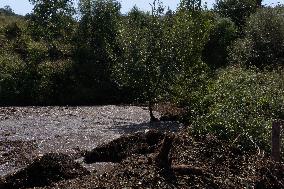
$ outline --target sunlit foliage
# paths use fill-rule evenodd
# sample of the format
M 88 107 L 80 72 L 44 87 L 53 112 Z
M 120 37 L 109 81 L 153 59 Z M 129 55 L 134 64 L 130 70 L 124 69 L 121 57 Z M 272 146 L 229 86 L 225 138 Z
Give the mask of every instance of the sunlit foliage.
M 284 88 L 283 67 L 284 26 L 283 7 L 261 7 L 261 0 L 223 0 L 217 2 L 214 10 L 209 10 L 202 5 L 200 0 L 182 0 L 176 11 L 166 10 L 161 1 L 155 0 L 152 4 L 152 11 L 144 12 L 135 7 L 125 16 L 120 12 L 121 6 L 118 0 L 80 0 L 77 15 L 71 0 L 30 0 L 34 6 L 33 13 L 24 17 L 16 15 L 7 7 L 0 10 L 0 105 L 35 104 L 93 104 L 133 102 L 148 104 L 151 113 L 154 102 L 170 102 L 182 107 L 188 112 L 183 118 L 191 125 L 195 134 L 213 133 L 218 136 L 230 140 L 244 140 L 244 145 L 249 144 L 267 147 L 271 122 L 275 119 L 283 119 Z
M 275 8 L 265 8 L 260 10 L 249 18 L 246 28 L 244 32 L 246 36 L 242 39 L 239 39 L 232 47 L 230 61 L 234 63 L 238 63 L 246 65 L 255 65 L 259 67 L 268 67 L 266 66 L 274 67 L 277 65 L 283 65 L 284 55 L 284 15 L 284 7 L 277 7 Z
M 224 17 L 227 17 L 231 19 L 238 27 L 242 27 L 245 23 L 247 18 L 252 14 L 256 12 L 257 8 L 261 7 L 261 4 L 262 0 L 217 0 L 215 5 L 214 7 L 217 12 Z
M 208 84 L 208 94 L 201 100 L 202 106 L 200 113 L 195 115 L 193 123 L 194 131 L 200 134 L 203 133 L 214 133 L 219 136 L 233 141 L 235 139 L 239 136 L 244 144 L 248 141 L 247 145 L 255 143 L 258 145 L 268 147 L 270 139 L 270 132 L 273 119 L 284 119 L 284 78 L 283 71 L 260 71 L 256 69 L 245 69 L 238 67 L 230 67 L 218 72 L 217 78 Z

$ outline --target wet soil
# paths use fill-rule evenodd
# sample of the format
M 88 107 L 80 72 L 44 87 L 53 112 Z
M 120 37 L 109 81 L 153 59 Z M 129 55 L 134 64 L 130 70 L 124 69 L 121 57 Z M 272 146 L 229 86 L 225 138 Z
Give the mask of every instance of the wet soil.
M 139 132 L 143 132 L 151 128 L 157 128 L 160 130 L 169 130 L 176 131 L 182 126 L 176 122 L 164 122 L 150 123 L 147 108 L 132 106 L 116 106 L 110 105 L 108 106 L 84 107 L 1 107 L 0 109 L 0 177 L 10 174 L 25 167 L 32 162 L 33 159 L 48 153 L 61 153 L 69 155 L 75 159 L 80 158 L 81 153 L 85 151 L 89 151 L 97 146 L 111 141 L 119 137 L 123 134 L 127 134 Z M 104 163 L 92 165 L 83 165 L 90 170 L 112 167 L 112 164 L 105 165 Z M 82 158 L 77 161 L 83 164 Z M 156 116 L 159 117 L 159 113 L 155 112 Z

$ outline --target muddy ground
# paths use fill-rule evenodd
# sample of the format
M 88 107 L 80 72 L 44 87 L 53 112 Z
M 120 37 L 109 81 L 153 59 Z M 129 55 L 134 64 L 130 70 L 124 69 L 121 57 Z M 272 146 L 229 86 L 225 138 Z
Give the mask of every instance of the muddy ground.
M 83 151 L 90 150 L 101 144 L 111 141 L 119 137 L 123 134 L 128 134 L 138 132 L 143 132 L 150 128 L 169 129 L 175 132 L 182 125 L 171 122 L 149 123 L 149 116 L 147 108 L 132 106 L 111 106 L 83 107 L 1 107 L 0 109 L 0 176 L 5 176 L 25 167 L 35 158 L 47 153 L 55 152 L 62 153 L 76 157 Z M 91 170 L 97 169 L 99 172 L 101 167 L 108 168 L 111 164 L 98 163 L 94 165 L 83 165 Z M 159 117 L 159 115 L 156 111 L 156 116 Z

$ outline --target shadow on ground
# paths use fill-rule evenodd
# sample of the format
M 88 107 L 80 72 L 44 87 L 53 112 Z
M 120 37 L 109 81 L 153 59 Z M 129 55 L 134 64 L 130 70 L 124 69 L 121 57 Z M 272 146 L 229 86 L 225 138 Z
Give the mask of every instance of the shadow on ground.
M 183 124 L 180 123 L 175 121 L 159 121 L 155 122 L 146 122 L 138 124 L 127 124 L 118 126 L 116 125 L 110 128 L 108 128 L 108 130 L 117 132 L 120 134 L 130 134 L 138 132 L 144 132 L 151 129 L 159 130 L 159 131 L 163 132 L 167 131 L 172 132 L 176 132 L 181 129 L 183 128 Z

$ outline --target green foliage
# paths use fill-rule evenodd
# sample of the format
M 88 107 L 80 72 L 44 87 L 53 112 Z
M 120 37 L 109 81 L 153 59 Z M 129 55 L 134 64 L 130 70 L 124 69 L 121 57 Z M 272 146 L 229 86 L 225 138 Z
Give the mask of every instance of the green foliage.
M 246 65 L 255 65 L 259 67 L 274 66 L 278 64 L 283 64 L 284 56 L 284 16 L 283 18 L 284 10 L 281 6 L 277 8 L 267 8 L 259 10 L 256 14 L 252 15 L 248 21 L 247 26 L 245 31 L 245 35 L 244 39 L 240 39 L 232 46 L 231 57 L 231 62 L 236 63 L 240 63 Z
M 145 100 L 153 102 L 158 96 L 160 86 L 164 81 L 163 79 L 167 70 L 168 63 L 163 61 L 164 59 L 161 51 L 163 48 L 166 52 L 165 40 L 163 30 L 163 25 L 161 21 L 159 21 L 161 13 L 156 11 L 151 15 L 141 12 L 135 8 L 130 13 L 125 23 L 121 26 L 118 41 L 123 52 L 119 60 L 114 69 L 114 75 L 118 83 L 123 86 L 127 86 L 138 93 L 140 93 L 139 97 L 143 98 Z
M 56 39 L 64 39 L 65 35 L 71 31 L 72 31 L 72 17 L 75 11 L 74 12 L 73 4 L 71 0 L 48 0 L 44 1 L 40 0 L 29 0 L 34 6 L 33 13 L 29 17 L 30 23 L 29 27 L 31 30 L 33 36 L 37 39 L 42 39 L 48 42 L 52 41 Z
M 22 79 L 24 78 L 26 67 L 25 63 L 19 59 L 20 58 L 16 56 L 6 52 L 1 52 L 0 55 L 0 104 L 3 105 L 8 104 L 12 102 L 16 103 L 19 102 L 19 98 L 21 94 L 22 90 L 21 89 L 23 81 Z
M 18 23 L 14 23 L 7 25 L 5 28 L 5 37 L 10 40 L 14 39 L 20 36 L 22 31 L 21 30 L 17 24 Z
M 7 29 L 6 27 L 9 25 L 12 26 L 16 23 L 17 26 L 21 29 L 25 23 L 24 17 L 18 15 L 12 14 L 14 15 L 1 14 L 1 8 L 0 10 L 0 33 Z
M 150 107 L 152 102 L 163 100 L 172 100 L 176 102 L 186 102 L 192 100 L 194 91 L 198 90 L 204 86 L 208 69 L 206 65 L 201 59 L 203 49 L 208 39 L 210 31 L 212 27 L 212 20 L 210 14 L 195 10 L 194 12 L 186 6 L 180 6 L 178 12 L 174 15 L 169 12 L 165 16 L 163 7 L 159 3 L 153 2 L 159 4 L 152 8 L 152 14 L 143 13 L 135 8 L 130 12 L 127 18 L 120 28 L 120 34 L 118 38 L 119 43 L 122 50 L 122 55 L 119 60 L 114 69 L 114 73 L 116 80 L 120 85 L 130 87 L 132 90 L 137 92 L 137 95 L 140 99 L 148 101 Z
M 81 21 L 80 21 L 76 40 L 76 44 L 78 59 L 79 63 L 86 62 L 92 64 L 97 67 L 99 71 L 98 74 L 109 76 L 109 73 L 107 73 L 110 69 L 111 64 L 110 53 L 116 53 L 117 47 L 115 43 L 115 39 L 118 31 L 118 24 L 120 13 L 120 5 L 117 1 L 109 0 L 98 0 L 94 1 L 86 0 L 80 2 Z
M 15 15 L 14 11 L 12 9 L 9 5 L 7 5 L 2 8 L 0 8 L 0 15 L 13 16 Z
M 230 18 L 236 25 L 236 26 L 240 27 L 244 26 L 245 23 L 247 18 L 252 14 L 256 12 L 257 8 L 261 6 L 261 1 L 263 0 L 217 0 L 216 5 L 215 3 L 214 8 L 221 16 Z
M 237 67 L 230 67 L 219 71 L 217 77 L 208 87 L 208 93 L 201 101 L 204 107 L 200 107 L 199 114 L 196 114 L 193 119 L 193 128 L 196 133 L 214 133 L 219 136 L 224 137 L 233 141 L 236 138 L 241 136 L 241 138 L 247 141 L 253 141 L 258 145 L 267 147 L 269 145 L 271 124 L 274 119 L 284 119 L 284 76 L 282 71 L 263 71 L 261 72 L 256 69 L 245 69 Z M 245 141 L 242 141 L 246 146 Z
M 172 31 L 170 36 L 172 47 L 171 45 L 172 57 L 173 57 L 172 61 L 175 62 L 175 69 L 177 70 L 177 74 L 173 77 L 174 79 L 174 83 L 171 95 L 175 102 L 178 102 L 184 104 L 191 104 L 195 97 L 195 92 L 202 89 L 206 84 L 207 77 L 209 72 L 208 67 L 202 60 L 202 53 L 206 44 L 209 39 L 209 35 L 212 29 L 213 25 L 213 20 L 210 13 L 201 11 L 194 11 L 188 10 L 184 7 L 180 7 L 180 10 L 176 14 L 174 18 L 174 22 Z
M 200 11 L 202 8 L 202 4 L 201 0 L 181 0 L 180 3 L 179 7 L 181 8 L 185 8 L 186 10 L 195 11 Z
M 29 20 L 29 24 L 28 28 L 34 40 L 39 41 L 43 41 L 47 44 L 48 48 L 49 57 L 54 60 L 62 58 L 65 55 L 59 49 L 61 48 L 56 45 L 56 41 L 60 41 L 61 44 L 70 43 L 74 30 L 74 26 L 75 22 L 72 16 L 75 14 L 75 10 L 73 6 L 73 0 L 49 0 L 45 1 L 39 0 L 29 0 L 34 6 L 33 13 L 28 16 Z
M 238 38 L 237 26 L 242 28 L 249 15 L 255 11 L 257 6 L 253 0 L 241 0 L 230 7 L 224 8 L 222 3 L 229 4 L 233 1 L 219 1 L 218 11 L 223 17 L 216 16 L 214 12 L 203 9 L 199 0 L 183 0 L 175 13 L 169 9 L 166 13 L 160 1 L 154 1 L 152 12 L 142 12 L 136 6 L 126 16 L 120 13 L 120 3 L 112 0 L 80 0 L 78 23 L 74 23 L 71 0 L 56 0 L 42 1 L 33 1 L 35 6 L 33 14 L 28 16 L 28 25 L 22 17 L 0 15 L 0 104 L 85 104 L 112 103 L 135 97 L 142 102 L 149 101 L 149 108 L 155 101 L 171 101 L 187 108 L 189 112 L 187 119 L 192 123 L 195 133 L 213 133 L 231 140 L 238 137 L 245 142 L 253 140 L 255 144 L 267 147 L 272 119 L 284 118 L 283 98 L 284 86 L 282 72 L 239 68 L 238 64 L 263 66 L 283 63 L 283 8 L 263 8 L 248 19 L 246 29 L 242 31 L 243 38 Z M 234 63 L 235 67 L 226 68 L 227 62 Z M 210 77 L 216 72 L 216 78 Z
M 36 89 L 37 97 L 37 102 L 41 104 L 63 104 L 68 102 L 72 102 L 72 97 L 73 97 L 72 93 L 74 89 L 73 87 L 74 83 L 72 76 L 72 61 L 68 60 L 63 61 L 58 61 L 54 62 L 47 61 L 40 64 L 37 69 L 38 77 L 37 85 Z
M 215 69 L 221 67 L 228 65 L 228 57 L 229 53 L 228 49 L 229 47 L 237 37 L 237 28 L 236 28 L 234 23 L 229 19 L 228 18 L 224 18 L 216 17 L 214 21 L 214 26 L 210 33 L 209 40 L 206 44 L 204 49 L 203 52 L 203 59 L 210 67 Z
M 120 5 L 117 1 L 111 0 L 82 0 L 79 4 L 80 15 L 81 17 L 75 39 L 75 68 L 76 72 L 75 73 L 80 86 L 79 87 L 84 95 L 84 99 L 88 99 L 93 103 L 107 97 L 112 98 L 112 96 L 116 94 L 116 87 L 111 80 L 111 71 L 112 67 L 115 62 L 115 57 L 119 56 L 119 49 L 116 42 L 116 38 L 118 31 L 118 23 L 120 19 Z
M 48 53 L 48 48 L 46 44 L 46 43 L 41 42 L 37 42 L 31 41 L 31 42 L 27 44 L 28 62 L 31 64 L 37 64 L 47 59 Z

